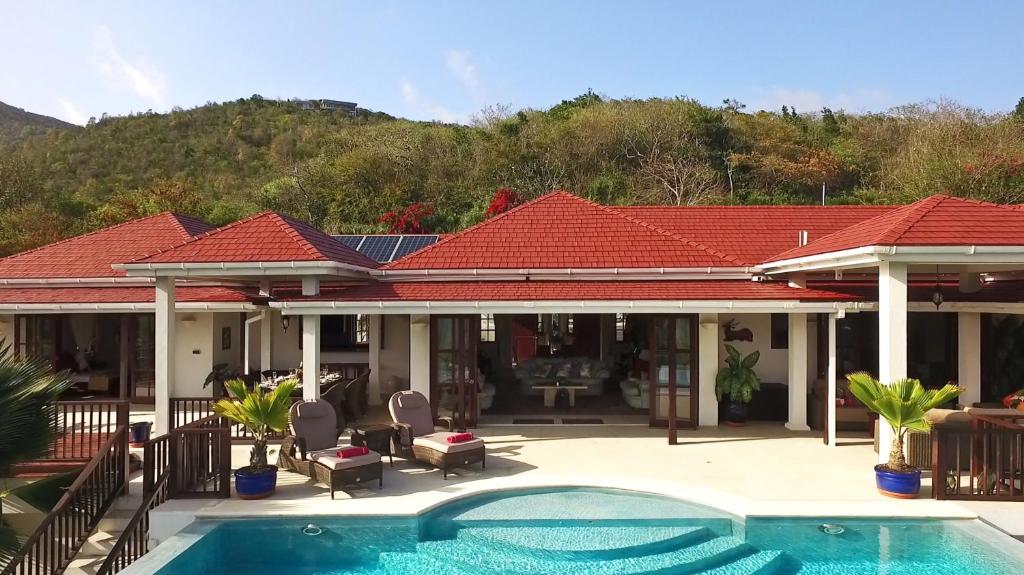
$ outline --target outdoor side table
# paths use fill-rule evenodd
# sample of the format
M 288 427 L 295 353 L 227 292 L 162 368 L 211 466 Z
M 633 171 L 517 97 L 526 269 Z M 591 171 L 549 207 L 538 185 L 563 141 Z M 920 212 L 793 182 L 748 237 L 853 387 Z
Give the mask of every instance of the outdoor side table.
M 395 432 L 393 427 L 389 424 L 361 424 L 354 427 L 350 440 L 352 445 L 357 446 L 365 446 L 378 453 L 389 457 L 389 462 L 393 467 L 392 440 Z

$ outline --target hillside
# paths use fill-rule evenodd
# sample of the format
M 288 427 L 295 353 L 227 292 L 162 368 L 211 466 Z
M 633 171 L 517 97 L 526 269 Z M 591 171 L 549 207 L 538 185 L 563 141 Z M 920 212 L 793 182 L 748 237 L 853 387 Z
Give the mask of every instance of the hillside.
M 34 113 L 0 102 L 0 144 L 9 143 L 52 130 L 66 130 L 76 129 L 80 127 L 55 118 Z
M 885 114 L 855 115 L 825 110 L 802 114 L 784 107 L 779 113 L 748 113 L 734 100 L 713 108 L 688 99 L 606 100 L 590 92 L 543 111 L 486 109 L 471 126 L 415 122 L 363 110 L 353 117 L 339 112 L 308 110 L 258 96 L 167 113 L 105 118 L 82 129 L 34 134 L 0 149 L 0 255 L 133 217 L 170 209 L 221 224 L 261 209 L 279 209 L 333 232 L 382 232 L 381 215 L 413 206 L 412 218 L 397 217 L 398 224 L 448 232 L 481 220 L 497 188 L 509 188 L 522 200 L 559 187 L 603 203 L 818 203 L 825 188 L 827 202 L 840 203 L 904 202 L 941 191 L 1000 202 L 1024 202 L 1024 113 L 988 114 L 947 102 L 900 107 Z

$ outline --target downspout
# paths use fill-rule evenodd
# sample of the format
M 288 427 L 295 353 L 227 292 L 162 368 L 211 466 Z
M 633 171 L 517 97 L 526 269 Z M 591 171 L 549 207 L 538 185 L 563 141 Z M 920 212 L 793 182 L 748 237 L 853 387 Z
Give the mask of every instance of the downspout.
M 251 325 L 257 322 L 264 320 L 267 312 L 266 310 L 262 310 L 258 315 L 246 319 L 244 323 L 244 374 L 249 375 L 250 373 L 250 351 Z

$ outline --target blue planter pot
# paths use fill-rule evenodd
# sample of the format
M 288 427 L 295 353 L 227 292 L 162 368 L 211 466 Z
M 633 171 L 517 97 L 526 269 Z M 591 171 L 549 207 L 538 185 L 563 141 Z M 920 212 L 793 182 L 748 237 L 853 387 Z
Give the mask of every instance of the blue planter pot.
M 883 464 L 875 465 L 876 485 L 880 493 L 890 497 L 906 499 L 916 498 L 920 490 L 921 484 L 921 471 L 917 470 L 906 472 L 896 472 L 885 469 Z
M 141 446 L 150 439 L 152 423 L 148 422 L 136 422 L 129 425 L 130 441 L 131 446 L 136 447 Z
M 276 488 L 277 470 L 277 466 L 270 466 L 258 472 L 253 472 L 250 467 L 245 467 L 238 469 L 235 473 L 235 489 L 240 499 L 260 499 L 265 498 L 273 494 Z

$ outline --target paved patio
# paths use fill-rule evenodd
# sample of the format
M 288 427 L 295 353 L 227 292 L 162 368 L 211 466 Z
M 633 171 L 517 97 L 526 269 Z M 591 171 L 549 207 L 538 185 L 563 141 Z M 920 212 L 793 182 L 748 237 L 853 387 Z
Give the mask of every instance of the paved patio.
M 793 433 L 776 424 L 752 424 L 744 428 L 704 428 L 680 433 L 680 445 L 668 446 L 663 431 L 642 426 L 489 426 L 475 430 L 488 444 L 487 469 L 458 470 L 443 481 L 440 471 L 397 458 L 392 468 L 385 463 L 384 488 L 356 488 L 331 500 L 327 488 L 291 472 L 281 472 L 277 494 L 267 500 L 171 501 L 157 510 L 164 518 L 167 529 L 176 530 L 196 517 L 231 517 L 261 515 L 413 515 L 457 497 L 480 492 L 517 487 L 563 485 L 594 485 L 661 493 L 713 506 L 738 516 L 848 516 L 973 518 L 981 516 L 1017 536 L 1024 535 L 1023 526 L 1013 518 L 1024 514 L 1024 504 L 1000 504 L 986 508 L 932 500 L 927 479 L 920 499 L 906 501 L 881 497 L 875 490 L 872 468 L 876 457 L 868 437 L 848 433 L 834 449 L 824 446 L 817 432 Z M 248 445 L 233 446 L 234 467 L 247 464 Z

